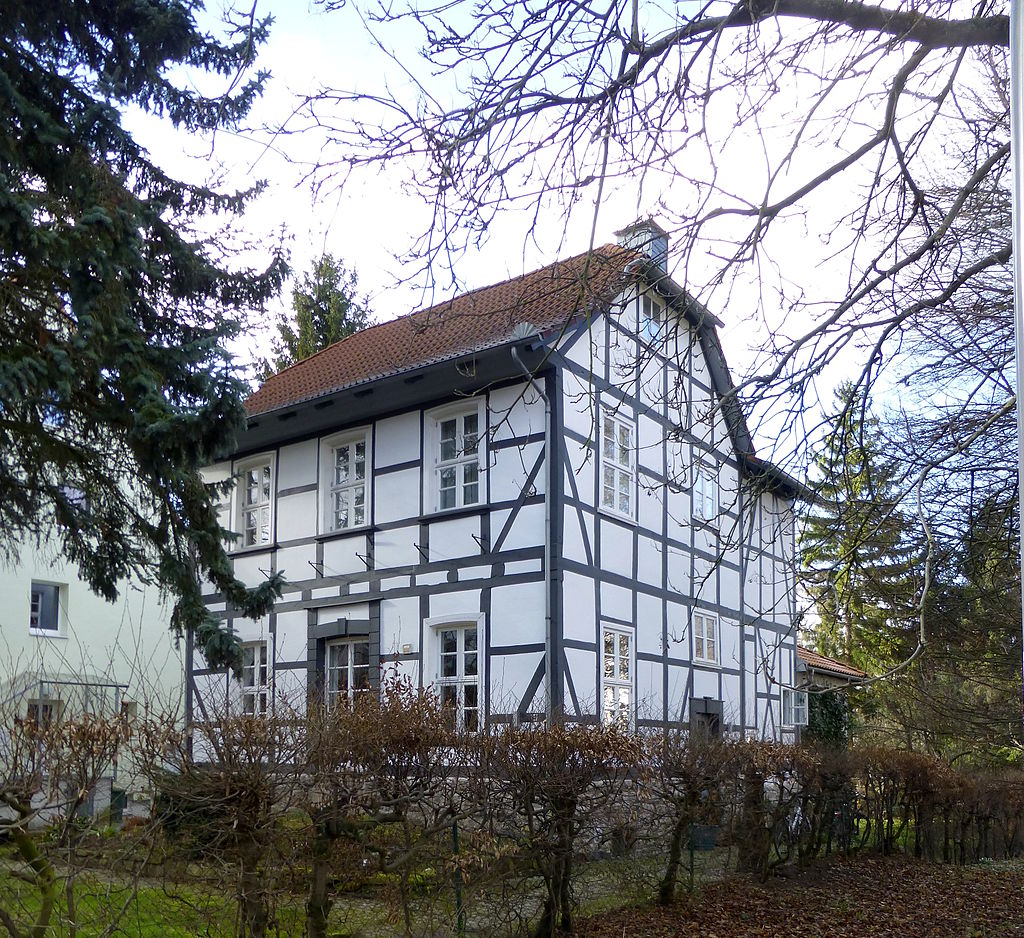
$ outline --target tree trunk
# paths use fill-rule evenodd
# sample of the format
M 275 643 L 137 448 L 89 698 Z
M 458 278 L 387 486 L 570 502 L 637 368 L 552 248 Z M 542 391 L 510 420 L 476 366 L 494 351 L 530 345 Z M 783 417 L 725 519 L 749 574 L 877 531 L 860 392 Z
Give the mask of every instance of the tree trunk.
M 35 877 L 35 883 L 40 895 L 40 904 L 35 922 L 29 933 L 30 938 L 46 938 L 50 930 L 50 922 L 58 894 L 58 883 L 52 863 L 39 849 L 35 841 L 21 825 L 10 829 L 10 835 L 20 856 L 32 870 Z M 27 823 L 28 813 L 20 812 L 23 821 Z
M 744 777 L 744 794 L 739 863 L 741 871 L 754 872 L 764 876 L 767 866 L 770 844 L 769 833 L 765 825 L 764 788 L 764 778 L 762 774 L 750 771 Z
M 692 823 L 688 816 L 681 815 L 677 820 L 672 832 L 669 847 L 668 863 L 663 877 L 659 885 L 658 900 L 659 904 L 664 905 L 671 904 L 675 899 L 678 874 L 682 859 L 684 839 Z
M 311 846 L 311 864 L 309 896 L 306 905 L 306 930 L 308 938 L 327 938 L 328 921 L 332 903 L 328 881 L 331 839 L 328 819 L 321 816 L 314 819 L 314 834 Z
M 246 846 L 241 853 L 240 886 L 239 902 L 242 914 L 244 938 L 266 938 L 269 921 L 269 913 L 265 890 L 260 880 L 259 869 L 259 847 L 253 843 Z

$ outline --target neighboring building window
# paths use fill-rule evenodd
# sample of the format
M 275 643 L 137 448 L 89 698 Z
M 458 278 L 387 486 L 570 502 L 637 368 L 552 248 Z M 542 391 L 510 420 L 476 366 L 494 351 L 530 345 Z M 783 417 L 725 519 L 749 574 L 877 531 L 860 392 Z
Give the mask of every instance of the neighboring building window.
M 718 623 L 716 617 L 703 613 L 693 613 L 694 659 L 719 664 L 719 646 Z
M 602 630 L 602 720 L 607 723 L 618 722 L 627 726 L 632 722 L 633 708 L 633 692 L 632 669 L 633 639 L 632 633 L 627 630 L 604 626 Z
M 627 421 L 606 414 L 603 421 L 601 483 L 601 507 L 630 518 L 634 518 L 636 480 L 635 461 L 635 426 Z
M 329 461 L 327 467 L 327 479 L 328 483 L 326 517 L 328 530 L 337 531 L 364 526 L 368 520 L 368 505 L 369 449 L 366 431 L 328 442 Z
M 50 726 L 58 721 L 62 708 L 62 700 L 51 698 L 32 700 L 28 701 L 26 717 L 28 721 L 38 726 Z
M 472 410 L 459 413 L 446 413 L 436 417 L 436 424 L 434 484 L 436 493 L 435 504 L 438 511 L 479 504 L 482 500 L 480 452 L 480 411 L 476 407 Z
M 271 507 L 273 484 L 271 461 L 269 457 L 257 462 L 252 462 L 242 467 L 239 471 L 238 487 L 239 493 L 239 522 L 242 539 L 242 546 L 247 548 L 271 543 Z
M 458 729 L 473 732 L 480 728 L 480 686 L 479 635 L 477 624 L 467 626 L 447 627 L 438 630 L 439 656 L 438 686 L 442 705 L 450 714 L 453 725 Z
M 790 689 L 783 689 L 783 724 L 789 726 L 806 726 L 808 721 L 808 700 L 806 691 L 801 691 Z
M 264 715 L 267 711 L 269 691 L 267 642 L 259 642 L 242 645 L 241 687 L 242 693 L 243 713 L 251 715 Z
M 666 331 L 667 313 L 665 305 L 658 299 L 646 293 L 641 297 L 640 310 L 640 336 L 648 342 L 657 342 L 664 336 Z
M 326 646 L 326 702 L 329 708 L 339 705 L 350 706 L 354 702 L 356 694 L 370 690 L 370 677 L 369 668 L 370 658 L 368 641 L 339 641 L 330 643 Z
M 59 600 L 60 586 L 33 582 L 30 588 L 30 607 L 29 626 L 30 630 L 45 633 L 59 633 Z
M 699 518 L 709 521 L 716 519 L 718 494 L 717 475 L 712 467 L 701 464 L 694 469 L 693 499 L 694 515 Z

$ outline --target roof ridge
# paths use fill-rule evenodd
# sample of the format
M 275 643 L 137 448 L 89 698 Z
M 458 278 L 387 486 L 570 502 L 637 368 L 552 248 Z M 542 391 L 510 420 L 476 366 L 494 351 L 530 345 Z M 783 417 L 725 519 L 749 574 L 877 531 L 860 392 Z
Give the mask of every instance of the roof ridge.
M 432 305 L 371 324 L 350 334 L 283 368 L 267 378 L 249 397 L 253 397 L 281 376 L 303 364 L 303 366 L 358 335 L 363 335 L 377 328 L 430 313 L 446 306 L 451 306 L 456 300 L 465 299 L 477 293 L 507 286 L 543 271 L 574 262 L 590 254 L 599 254 L 610 248 L 622 247 L 613 243 L 606 243 L 593 248 L 491 284 L 486 284 L 463 293 L 457 293 L 453 296 Z

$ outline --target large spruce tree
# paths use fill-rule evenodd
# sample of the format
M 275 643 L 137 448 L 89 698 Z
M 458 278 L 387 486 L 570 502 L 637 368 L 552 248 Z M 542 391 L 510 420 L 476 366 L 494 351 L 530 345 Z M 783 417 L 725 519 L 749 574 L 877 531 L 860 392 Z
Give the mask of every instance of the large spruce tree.
M 870 673 L 883 672 L 911 653 L 916 645 L 920 555 L 915 528 L 899 496 L 898 469 L 886 456 L 876 420 L 866 410 L 863 395 L 847 383 L 836 392 L 838 411 L 831 431 L 814 459 L 816 497 L 800 537 L 803 585 L 816 605 L 817 621 L 813 630 L 816 644 L 824 654 L 841 655 Z
M 326 252 L 292 289 L 292 314 L 282 313 L 276 325 L 277 333 L 273 343 L 273 359 L 263 363 L 260 376 L 263 381 L 271 375 L 304 359 L 369 325 L 370 315 L 365 300 L 358 296 L 358 275 Z
M 233 576 L 216 510 L 226 488 L 205 485 L 199 470 L 230 449 L 244 418 L 244 385 L 233 372 L 223 344 L 238 332 L 245 311 L 259 307 L 279 289 L 285 266 L 276 256 L 265 270 L 229 269 L 223 247 L 199 232 L 213 229 L 213 219 L 239 214 L 257 188 L 229 193 L 178 180 L 165 173 L 124 127 L 121 114 L 132 106 L 157 117 L 183 132 L 208 133 L 238 124 L 262 90 L 266 75 L 246 76 L 269 24 L 243 15 L 219 39 L 196 26 L 203 4 L 187 0 L 95 0 L 88 2 L 3 2 L 0 20 L 0 548 L 11 557 L 26 540 L 55 541 L 96 593 L 113 600 L 129 575 L 157 585 L 176 598 L 171 627 L 191 631 L 211 665 L 233 663 L 238 643 L 206 613 L 199 581 L 207 578 L 243 616 L 263 615 L 280 591 L 280 574 L 249 590 Z M 195 89 L 220 77 L 224 92 L 207 98 Z

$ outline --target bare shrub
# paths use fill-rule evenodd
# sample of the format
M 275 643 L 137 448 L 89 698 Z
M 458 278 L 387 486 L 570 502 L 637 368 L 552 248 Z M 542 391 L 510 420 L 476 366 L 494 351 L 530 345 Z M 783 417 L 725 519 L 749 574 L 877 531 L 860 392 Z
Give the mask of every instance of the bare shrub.
M 572 930 L 574 919 L 573 883 L 576 858 L 581 848 L 580 837 L 586 824 L 593 837 L 601 828 L 593 823 L 617 802 L 624 786 L 642 764 L 644 752 L 639 738 L 617 724 L 609 725 L 572 724 L 547 727 L 525 726 L 502 728 L 479 742 L 485 754 L 481 761 L 492 786 L 491 810 L 497 814 L 507 834 L 519 842 L 519 859 L 541 879 L 544 891 L 540 917 L 533 932 L 537 938 L 553 935 L 557 929 Z
M 235 934 L 241 938 L 263 938 L 272 926 L 282 864 L 271 862 L 282 853 L 284 820 L 296 801 L 296 766 L 301 764 L 306 748 L 302 723 L 292 714 L 241 716 L 225 712 L 183 731 L 156 720 L 142 725 L 138 748 L 141 764 L 157 791 L 155 814 L 169 845 L 186 862 L 199 859 L 214 888 L 235 896 L 238 913 Z M 189 867 L 190 876 L 196 875 L 196 865 Z

